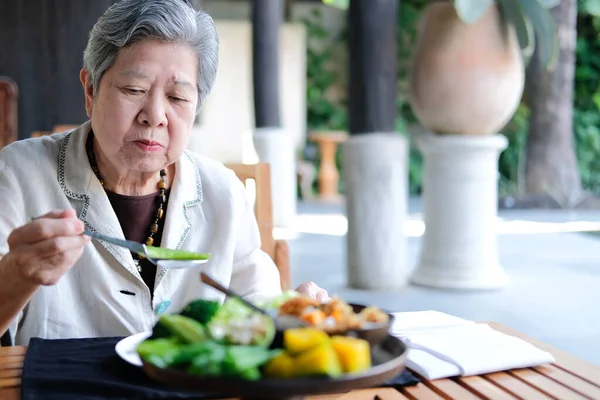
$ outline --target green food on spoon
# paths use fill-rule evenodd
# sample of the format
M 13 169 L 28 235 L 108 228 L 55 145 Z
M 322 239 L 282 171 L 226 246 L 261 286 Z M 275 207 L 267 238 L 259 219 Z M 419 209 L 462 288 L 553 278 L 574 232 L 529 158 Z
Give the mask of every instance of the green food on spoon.
M 207 260 L 210 258 L 210 254 L 202 253 L 197 253 L 189 251 L 183 250 L 177 250 L 159 247 L 146 246 L 146 252 L 148 257 L 156 259 L 163 259 L 182 260 L 186 261 L 191 260 Z

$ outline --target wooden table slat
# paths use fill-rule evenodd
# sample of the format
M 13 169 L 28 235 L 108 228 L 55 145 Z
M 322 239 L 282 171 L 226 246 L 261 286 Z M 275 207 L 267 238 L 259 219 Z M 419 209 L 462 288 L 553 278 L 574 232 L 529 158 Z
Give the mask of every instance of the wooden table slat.
M 493 328 L 504 333 L 521 338 L 539 348 L 552 353 L 556 360 L 554 364 L 555 365 L 564 370 L 580 377 L 592 383 L 600 386 L 600 367 L 587 362 L 568 353 L 553 347 L 539 340 L 526 335 L 518 331 L 498 323 L 490 323 L 489 325 Z
M 503 372 L 489 374 L 483 377 L 498 386 L 503 388 L 506 391 L 521 399 L 528 400 L 539 400 L 554 399 L 535 388 L 507 373 Z
M 1 364 L 0 365 L 0 371 L 6 370 L 17 369 L 22 369 L 23 367 L 23 360 L 19 360 L 21 361 L 7 362 L 5 362 Z
M 420 383 L 414 386 L 405 387 L 401 388 L 402 393 L 410 399 L 427 400 L 439 400 L 444 398 L 439 395 L 423 383 Z
M 17 378 L 10 378 L 0 379 L 0 389 L 17 388 L 20 386 L 21 382 L 21 378 L 19 377 Z
M 24 356 L 26 352 L 27 348 L 26 346 L 12 346 L 10 347 L 0 347 L 0 353 L 1 357 L 10 356 Z
M 559 400 L 579 400 L 588 399 L 588 398 L 574 391 L 570 388 L 563 385 L 532 369 L 520 369 L 518 370 L 509 371 L 508 373 L 520 379 L 530 385 Z
M 466 400 L 477 399 L 481 399 L 481 397 L 476 395 L 465 388 L 458 383 L 450 379 L 441 379 L 430 381 L 427 380 L 421 376 L 413 372 L 416 376 L 420 378 L 423 383 L 435 392 L 441 396 L 445 398 L 454 399 L 462 399 Z
M 376 389 L 357 390 L 344 394 L 340 396 L 336 397 L 336 400 L 373 400 L 377 399 L 384 400 L 405 400 L 406 397 L 393 388 L 380 388 Z M 321 396 L 317 396 L 312 399 L 317 400 L 327 400 Z
M 4 389 L 0 388 L 0 399 L 5 400 L 20 400 L 20 395 L 18 390 L 10 389 Z
M 14 368 L 16 369 L 0 370 L 0 380 L 4 379 L 21 377 L 22 373 L 22 369 L 18 369 Z
M 4 356 L 0 358 L 0 368 L 5 365 L 9 364 L 20 363 L 22 366 L 24 361 L 24 356 L 22 355 L 11 355 L 9 356 Z
M 456 379 L 461 385 L 473 392 L 478 394 L 486 399 L 509 400 L 517 399 L 517 397 L 497 386 L 485 379 L 479 376 L 470 376 L 468 377 L 461 377 Z
M 548 366 L 541 366 L 532 368 L 533 370 L 554 380 L 584 395 L 594 399 L 600 399 L 600 386 L 596 385 L 553 365 Z

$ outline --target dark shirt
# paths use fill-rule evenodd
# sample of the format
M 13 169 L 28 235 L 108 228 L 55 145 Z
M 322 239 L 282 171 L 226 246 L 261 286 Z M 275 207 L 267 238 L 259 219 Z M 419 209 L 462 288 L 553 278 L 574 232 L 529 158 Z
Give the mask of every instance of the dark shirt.
M 127 196 L 119 194 L 106 190 L 107 195 L 119 221 L 126 239 L 141 243 L 145 243 L 150 231 L 150 226 L 154 221 L 158 206 L 158 192 L 152 194 L 141 196 Z M 147 260 L 143 258 L 140 262 L 142 278 L 150 290 L 152 297 L 153 297 L 156 274 L 156 266 Z M 166 192 L 167 199 L 167 203 L 163 205 L 164 211 L 163 217 L 159 223 L 159 230 L 154 237 L 154 246 L 160 246 L 162 238 L 163 225 L 165 220 L 170 190 L 168 188 Z

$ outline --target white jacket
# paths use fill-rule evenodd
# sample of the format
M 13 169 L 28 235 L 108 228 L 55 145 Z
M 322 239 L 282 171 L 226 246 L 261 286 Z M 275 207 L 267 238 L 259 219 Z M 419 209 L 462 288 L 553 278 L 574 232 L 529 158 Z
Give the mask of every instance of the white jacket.
M 130 335 L 151 329 L 159 313 L 180 311 L 190 300 L 197 298 L 225 299 L 220 293 L 200 282 L 198 270 L 166 270 L 158 267 L 153 302 L 150 292 L 137 270 L 129 250 L 94 240 L 86 246 L 82 256 L 71 270 L 64 275 L 56 285 L 41 287 L 11 327 L 12 340 L 18 345 L 27 344 L 32 336 L 52 339 Z M 274 296 L 281 292 L 278 270 L 268 255 L 260 250 L 260 237 L 253 210 L 247 199 L 243 185 L 233 172 L 221 164 L 186 151 L 176 163 L 176 172 L 171 190 L 161 246 L 211 253 L 211 260 L 201 268 L 217 280 L 253 300 Z M 7 238 L 12 230 L 27 223 L 32 218 L 57 209 L 74 208 L 89 230 L 124 239 L 121 227 L 101 184 L 91 170 L 84 145 L 91 126 L 88 122 L 71 132 L 15 142 L 0 151 L 0 196 L 4 204 L 0 216 L 0 254 L 8 253 Z

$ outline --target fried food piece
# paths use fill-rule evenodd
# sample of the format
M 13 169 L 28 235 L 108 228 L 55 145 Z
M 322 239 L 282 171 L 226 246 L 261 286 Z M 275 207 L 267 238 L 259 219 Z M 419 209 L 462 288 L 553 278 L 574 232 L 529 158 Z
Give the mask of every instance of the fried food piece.
M 298 296 L 288 300 L 280 306 L 279 311 L 279 315 L 290 315 L 298 317 L 305 311 L 310 307 L 314 309 L 318 307 L 320 303 L 316 300 L 305 296 Z
M 359 315 L 359 318 L 366 322 L 378 324 L 383 324 L 389 322 L 389 316 L 385 313 L 376 307 L 367 307 L 362 310 Z

